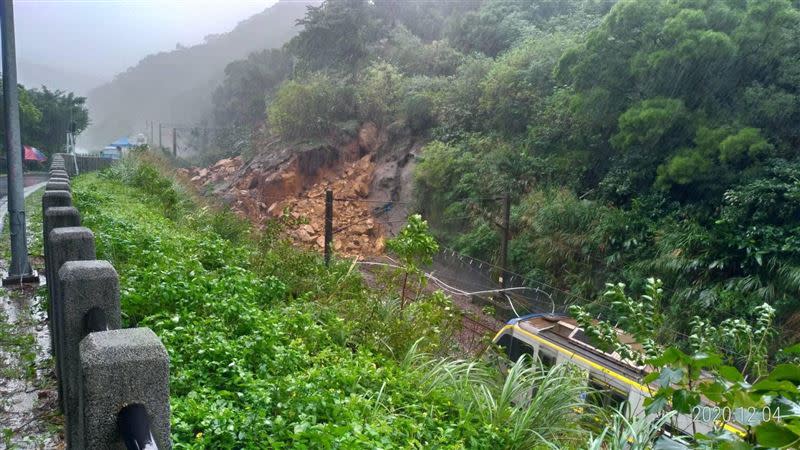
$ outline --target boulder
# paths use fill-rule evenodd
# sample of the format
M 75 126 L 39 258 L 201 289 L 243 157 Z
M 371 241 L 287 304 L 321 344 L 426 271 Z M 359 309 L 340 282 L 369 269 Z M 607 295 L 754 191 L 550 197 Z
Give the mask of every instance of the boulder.
M 368 153 L 373 153 L 380 146 L 378 127 L 372 122 L 367 122 L 360 128 L 358 135 L 358 144 L 362 151 Z

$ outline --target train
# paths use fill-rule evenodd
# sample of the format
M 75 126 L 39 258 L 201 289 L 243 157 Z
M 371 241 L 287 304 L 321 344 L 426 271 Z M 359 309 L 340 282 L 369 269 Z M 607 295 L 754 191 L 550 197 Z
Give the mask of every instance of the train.
M 607 353 L 593 346 L 584 330 L 580 328 L 575 319 L 563 314 L 529 314 L 506 322 L 492 341 L 501 348 L 511 361 L 517 361 L 524 353 L 540 361 L 545 369 L 557 364 L 568 363 L 581 369 L 587 376 L 590 399 L 593 403 L 618 409 L 633 417 L 646 417 L 645 400 L 659 388 L 642 382 L 649 372 L 648 368 L 622 358 L 616 353 Z M 713 420 L 693 420 L 692 415 L 678 413 L 664 430 L 665 436 L 691 436 L 697 433 L 708 434 L 721 424 Z M 618 330 L 619 341 L 641 351 L 641 346 L 628 334 Z M 734 422 L 726 422 L 721 425 L 725 430 L 740 436 L 746 436 L 744 429 Z

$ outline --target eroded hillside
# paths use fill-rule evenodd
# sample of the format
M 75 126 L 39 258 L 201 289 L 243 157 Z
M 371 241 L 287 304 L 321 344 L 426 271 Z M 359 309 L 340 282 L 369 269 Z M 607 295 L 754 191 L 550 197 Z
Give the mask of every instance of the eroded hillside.
M 325 190 L 332 189 L 334 196 L 334 251 L 346 256 L 371 256 L 383 253 L 386 236 L 393 235 L 405 219 L 411 199 L 411 174 L 419 147 L 413 139 L 391 140 L 372 123 L 365 123 L 354 136 L 336 137 L 310 144 L 289 144 L 274 138 L 254 142 L 257 155 L 248 161 L 240 157 L 221 160 L 205 168 L 181 169 L 181 173 L 202 191 L 218 196 L 235 211 L 258 226 L 285 213 L 296 219 L 287 234 L 300 246 L 321 251 L 324 245 Z

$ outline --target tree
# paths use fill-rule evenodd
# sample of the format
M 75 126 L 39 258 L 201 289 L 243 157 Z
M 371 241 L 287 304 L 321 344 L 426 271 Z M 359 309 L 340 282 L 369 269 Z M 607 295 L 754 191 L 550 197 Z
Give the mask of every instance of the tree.
M 408 221 L 396 237 L 386 242 L 386 248 L 397 254 L 403 263 L 404 275 L 401 293 L 401 309 L 405 306 L 406 293 L 409 276 L 414 275 L 418 276 L 421 284 L 424 280 L 420 266 L 426 264 L 430 264 L 439 247 L 436 241 L 429 231 L 427 222 L 418 214 L 409 215 Z
M 403 81 L 403 77 L 394 66 L 386 63 L 375 63 L 365 70 L 364 77 L 358 86 L 357 93 L 359 116 L 364 121 L 371 121 L 382 127 L 394 120 L 397 116 L 401 106 Z
M 214 121 L 218 127 L 251 126 L 262 123 L 266 117 L 267 98 L 273 96 L 279 85 L 290 75 L 292 68 L 292 56 L 281 50 L 273 49 L 252 53 L 245 59 L 230 63 L 225 69 L 225 78 L 222 84 L 212 93 Z
M 372 7 L 367 0 L 326 0 L 319 6 L 309 6 L 306 16 L 298 21 L 298 25 L 303 27 L 301 32 L 287 44 L 290 52 L 298 57 L 303 68 L 310 71 L 334 70 L 352 74 L 356 73 L 362 61 L 367 55 L 367 44 L 377 39 L 380 30 L 373 17 Z
M 354 115 L 353 99 L 348 89 L 338 85 L 328 76 L 316 75 L 301 82 L 293 80 L 283 83 L 277 92 L 273 101 L 269 104 L 267 116 L 269 125 L 277 132 L 289 138 L 314 137 L 320 136 L 332 129 L 333 123 L 339 120 L 350 118 Z
M 36 147 L 48 155 L 62 151 L 66 143 L 66 133 L 71 132 L 77 136 L 89 126 L 89 119 L 88 110 L 85 104 L 87 98 L 77 96 L 72 93 L 58 90 L 52 91 L 44 86 L 38 89 L 27 89 L 20 84 L 18 88 L 19 96 L 22 144 Z M 4 124 L 0 124 L 0 138 L 4 139 L 5 132 Z M 0 112 L 2 112 L 2 96 L 0 92 Z M 0 80 L 0 89 L 2 84 Z
M 62 151 L 66 143 L 66 133 L 71 132 L 76 136 L 88 127 L 89 123 L 88 109 L 85 104 L 87 99 L 60 90 L 52 91 L 43 86 L 39 89 L 34 89 L 29 91 L 30 100 L 41 113 L 41 120 L 32 124 L 23 125 L 24 131 L 22 136 L 28 136 L 29 144 L 39 148 L 49 154 Z
M 18 85 L 18 94 L 20 110 L 20 117 L 23 145 L 28 144 L 30 135 L 29 133 L 32 128 L 42 120 L 42 113 L 33 102 L 28 90 L 22 85 Z M 5 146 L 5 122 L 0 120 L 0 145 Z M 5 113 L 3 100 L 2 81 L 0 78 L 0 115 L 4 117 Z

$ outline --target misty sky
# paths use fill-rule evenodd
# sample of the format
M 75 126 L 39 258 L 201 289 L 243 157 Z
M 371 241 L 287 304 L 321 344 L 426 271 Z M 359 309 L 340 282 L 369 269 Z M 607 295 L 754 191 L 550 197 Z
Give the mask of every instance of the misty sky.
M 18 59 L 88 75 L 105 81 L 134 64 L 148 54 L 174 49 L 177 43 L 187 46 L 202 42 L 204 36 L 229 31 L 239 22 L 275 3 L 277 0 L 157 0 L 15 0 L 16 35 Z

